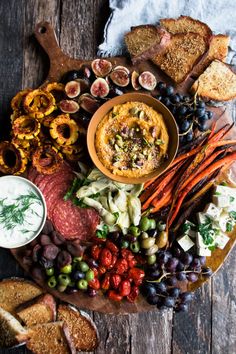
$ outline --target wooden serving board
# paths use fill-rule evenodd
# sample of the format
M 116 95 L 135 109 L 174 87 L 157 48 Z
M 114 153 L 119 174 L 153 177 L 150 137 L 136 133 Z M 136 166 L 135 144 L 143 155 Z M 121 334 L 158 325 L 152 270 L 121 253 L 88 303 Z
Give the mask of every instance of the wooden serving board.
M 47 22 L 41 22 L 36 26 L 35 35 L 38 41 L 46 52 L 50 60 L 50 67 L 46 82 L 59 81 L 64 74 L 71 70 L 78 70 L 84 65 L 91 65 L 91 60 L 74 59 L 63 53 L 58 44 L 55 33 L 51 25 Z M 53 290 L 46 286 L 44 282 L 37 279 L 33 279 L 46 290 L 62 300 L 75 305 L 81 308 L 112 314 L 124 314 L 141 312 L 153 310 L 156 308 L 148 304 L 144 298 L 140 296 L 137 302 L 132 304 L 127 301 L 123 301 L 119 303 L 110 300 L 104 296 L 99 296 L 91 298 L 81 292 L 70 295 Z M 155 65 L 148 61 L 138 64 L 140 65 L 133 66 L 130 60 L 125 57 L 113 57 L 107 59 L 115 66 L 120 65 L 124 65 L 131 71 L 135 70 L 141 73 L 146 70 L 151 71 L 157 78 L 157 80 L 173 84 Z M 223 250 L 217 249 L 214 251 L 213 256 L 207 258 L 207 265 L 215 272 L 220 268 L 228 256 L 236 241 L 236 229 L 230 234 L 230 240 Z M 224 107 L 211 108 L 217 121 L 217 129 L 228 123 L 232 123 L 231 110 Z M 30 269 L 23 262 L 24 247 L 10 250 L 13 255 L 22 267 L 30 274 Z M 183 93 L 187 93 L 194 80 L 190 77 L 183 84 L 176 86 L 177 91 Z M 201 280 L 188 285 L 188 290 L 193 291 L 200 287 L 206 280 Z M 229 137 L 236 137 L 236 127 L 231 130 Z M 232 171 L 236 177 L 236 166 L 232 166 Z

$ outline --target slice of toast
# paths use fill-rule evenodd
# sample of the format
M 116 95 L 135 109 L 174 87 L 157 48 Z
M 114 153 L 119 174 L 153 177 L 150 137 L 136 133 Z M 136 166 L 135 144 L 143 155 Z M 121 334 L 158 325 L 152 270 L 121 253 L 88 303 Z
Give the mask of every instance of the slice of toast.
M 170 35 L 165 29 L 158 26 L 150 25 L 139 25 L 141 26 L 132 27 L 130 32 L 125 35 L 125 41 L 128 51 L 130 54 L 132 62 L 134 65 L 144 60 L 150 59 L 156 54 L 162 52 L 163 48 L 169 43 L 170 39 Z
M 67 354 L 69 353 L 76 354 L 76 351 L 73 345 L 73 343 L 69 334 L 68 329 L 62 321 L 57 321 L 59 322 L 55 322 L 37 325 L 27 330 L 24 334 L 20 334 L 16 336 L 19 342 L 26 342 L 26 347 L 34 353 L 41 354 Z
M 187 33 L 192 32 L 200 34 L 204 38 L 208 39 L 212 36 L 212 32 L 210 28 L 204 23 L 198 20 L 192 18 L 188 16 L 180 16 L 180 17 L 176 19 L 172 18 L 168 18 L 162 19 L 160 21 L 161 26 L 163 26 L 168 32 L 172 34 L 183 33 Z
M 178 33 L 173 35 L 170 43 L 161 54 L 155 55 L 152 59 L 153 62 L 160 67 L 160 69 L 166 73 L 171 79 L 177 83 L 184 81 L 192 70 L 195 64 L 199 61 L 202 56 L 208 49 L 208 41 L 201 34 L 189 32 L 184 34 L 182 33 Z
M 35 284 L 29 281 L 22 279 L 6 279 L 0 282 L 0 306 L 6 310 L 14 314 L 14 311 L 17 307 L 25 302 L 30 300 L 42 294 L 43 293 L 42 289 Z
M 98 336 L 96 328 L 91 321 L 83 315 L 77 310 L 71 306 L 63 305 L 59 305 L 58 310 L 58 319 L 65 322 L 68 327 L 71 336 L 77 351 L 93 351 L 98 345 L 99 339 L 98 341 Z
M 236 98 L 236 75 L 231 69 L 228 65 L 218 60 L 214 60 L 199 77 L 194 83 L 191 88 L 190 91 L 195 94 L 196 92 L 200 97 L 205 98 L 210 100 L 223 101 L 227 101 Z
M 219 34 L 217 35 L 213 35 L 211 39 L 208 52 L 206 53 L 194 68 L 191 74 L 191 76 L 193 76 L 198 77 L 209 65 L 213 60 L 217 59 L 221 61 L 225 61 L 228 53 L 228 49 L 230 38 L 230 37 L 226 35 Z
M 26 331 L 19 321 L 7 311 L 0 307 L 0 347 L 10 347 L 15 345 L 18 343 L 16 339 L 16 335 L 23 335 L 27 332 Z

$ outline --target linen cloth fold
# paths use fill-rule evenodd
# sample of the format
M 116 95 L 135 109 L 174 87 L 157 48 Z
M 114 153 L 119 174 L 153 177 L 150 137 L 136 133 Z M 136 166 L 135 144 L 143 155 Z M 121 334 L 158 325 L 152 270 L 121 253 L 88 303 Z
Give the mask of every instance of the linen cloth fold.
M 159 19 L 171 17 L 175 18 L 181 15 L 190 16 L 206 23 L 212 30 L 216 34 L 220 33 L 229 35 L 231 37 L 229 54 L 227 62 L 236 65 L 236 0 L 171 0 L 110 0 L 109 4 L 111 10 L 111 14 L 105 26 L 104 33 L 104 42 L 98 46 L 98 55 L 103 56 L 113 56 L 125 54 L 124 34 L 130 30 L 130 27 L 145 24 L 158 24 Z

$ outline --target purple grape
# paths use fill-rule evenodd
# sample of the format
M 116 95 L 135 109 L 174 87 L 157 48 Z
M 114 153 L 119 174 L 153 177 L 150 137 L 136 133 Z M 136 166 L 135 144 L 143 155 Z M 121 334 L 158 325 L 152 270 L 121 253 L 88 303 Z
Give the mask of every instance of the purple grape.
M 173 251 L 174 256 L 178 258 L 179 257 L 181 256 L 182 252 L 180 248 L 175 248 Z
M 191 282 L 196 282 L 198 279 L 198 274 L 193 272 L 187 274 L 187 279 Z
M 176 287 L 175 288 L 171 288 L 168 292 L 170 296 L 174 298 L 178 298 L 180 294 L 180 289 Z
M 180 272 L 176 274 L 176 278 L 180 281 L 183 281 L 187 279 L 186 274 L 185 272 Z
M 206 257 L 204 256 L 200 256 L 199 259 L 201 265 L 205 265 L 206 261 Z
M 155 285 L 151 283 L 144 283 L 141 289 L 142 294 L 147 297 L 154 296 L 155 296 L 157 292 L 156 291 Z
M 147 302 L 152 305 L 157 305 L 159 301 L 159 296 L 155 295 L 151 295 L 147 297 Z
M 199 268 L 201 265 L 199 258 L 194 258 L 192 262 L 191 263 L 190 267 L 196 269 L 194 268 Z
M 185 267 L 183 263 L 179 261 L 179 262 L 176 268 L 178 272 L 179 271 L 183 271 Z
M 187 253 L 183 253 L 182 257 L 181 258 L 182 263 L 187 266 L 190 265 L 191 261 L 192 263 L 193 257 L 190 253 L 185 252 Z
M 202 268 L 202 275 L 205 277 L 210 277 L 213 273 L 211 269 L 212 268 L 206 267 L 204 268 Z
M 170 276 L 172 277 L 168 277 L 166 280 L 166 283 L 170 286 L 175 286 L 177 283 L 177 278 L 174 276 Z
M 154 265 L 149 265 L 148 268 L 148 272 L 153 272 L 157 270 L 159 266 L 157 263 L 152 264 Z
M 93 267 L 98 268 L 98 263 L 95 261 L 97 260 L 95 260 L 91 258 L 86 261 L 89 266 L 89 267 Z
M 163 299 L 163 306 L 170 308 L 174 307 L 175 305 L 175 298 L 170 296 L 167 297 Z
M 187 312 L 188 310 L 188 305 L 183 303 L 181 303 L 177 306 L 176 311 L 179 312 Z
M 176 258 L 174 257 L 170 259 L 169 259 L 166 265 L 166 268 L 169 270 L 167 271 L 173 272 L 175 271 L 177 266 L 179 262 L 180 261 Z
M 157 270 L 150 272 L 149 275 L 151 278 L 157 280 L 161 275 L 161 271 L 157 269 Z
M 185 292 L 181 294 L 180 295 L 179 297 L 182 304 L 187 303 L 191 301 L 192 301 L 193 297 L 193 293 L 189 292 Z
M 165 293 L 167 289 L 166 288 L 166 284 L 163 282 L 159 282 L 161 283 L 155 283 L 156 292 L 160 294 L 163 293 Z

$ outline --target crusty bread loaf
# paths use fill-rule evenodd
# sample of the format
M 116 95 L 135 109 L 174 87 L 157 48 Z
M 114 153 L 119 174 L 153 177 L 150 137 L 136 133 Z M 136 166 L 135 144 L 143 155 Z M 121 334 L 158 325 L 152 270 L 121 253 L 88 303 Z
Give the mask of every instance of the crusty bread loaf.
M 162 52 L 163 48 L 169 43 L 170 39 L 170 35 L 165 29 L 158 26 L 150 25 L 139 25 L 141 26 L 132 27 L 130 32 L 125 35 L 125 41 L 126 45 L 131 57 L 133 64 L 137 64 L 138 62 L 152 58 L 156 54 Z
M 228 53 L 228 49 L 230 38 L 230 37 L 226 35 L 219 34 L 217 35 L 213 35 L 211 39 L 208 52 L 206 53 L 194 68 L 191 74 L 193 76 L 198 77 L 209 65 L 213 60 L 217 59 L 221 61 L 225 61 L 226 58 Z
M 42 289 L 35 284 L 29 281 L 18 279 L 7 279 L 0 282 L 0 306 L 6 310 L 14 314 L 14 310 L 21 304 L 34 298 L 42 294 Z
M 185 34 L 181 33 L 175 34 L 172 37 L 171 42 L 165 49 L 161 54 L 159 54 L 152 58 L 152 61 L 157 65 L 173 80 L 177 83 L 184 81 L 194 66 L 202 56 L 206 52 L 208 48 L 208 41 L 204 37 L 197 33 L 190 32 Z
M 68 327 L 70 333 L 76 349 L 78 351 L 91 351 L 95 349 L 98 345 L 98 337 L 96 329 L 94 325 L 85 316 L 81 315 L 79 311 L 70 306 L 64 305 L 59 305 L 58 310 L 58 319 L 65 322 Z
M 17 335 L 18 342 L 26 342 L 27 348 L 36 354 L 67 354 L 69 353 L 76 354 L 76 352 L 72 342 L 67 328 L 65 324 L 61 321 L 59 322 L 55 322 L 37 325 L 29 329 L 23 334 Z
M 8 347 L 16 345 L 18 343 L 16 339 L 16 335 L 23 335 L 27 332 L 26 331 L 19 321 L 7 311 L 0 307 L 0 347 Z
M 211 29 L 204 23 L 198 20 L 192 18 L 188 16 L 180 16 L 179 18 L 175 19 L 171 18 L 161 19 L 160 22 L 161 26 L 162 26 L 167 29 L 166 30 L 172 34 L 193 32 L 199 34 L 206 39 L 208 39 L 211 37 L 212 33 Z
M 203 98 L 206 98 L 211 100 L 222 101 L 227 101 L 236 97 L 236 75 L 231 69 L 228 65 L 218 60 L 214 60 L 199 77 L 192 86 L 190 90 L 192 93 L 196 93 Z

